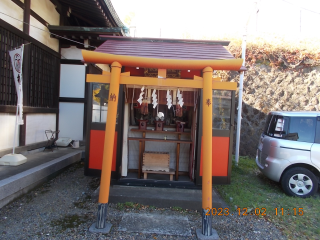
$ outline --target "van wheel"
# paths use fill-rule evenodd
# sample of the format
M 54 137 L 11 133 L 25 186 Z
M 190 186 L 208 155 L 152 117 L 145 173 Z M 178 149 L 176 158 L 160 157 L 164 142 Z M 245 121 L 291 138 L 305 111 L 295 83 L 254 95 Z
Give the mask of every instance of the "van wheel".
M 285 171 L 281 180 L 281 184 L 284 191 L 287 195 L 301 197 L 301 198 L 305 198 L 311 196 L 317 192 L 318 188 L 318 181 L 316 177 L 310 170 L 301 167 L 297 167 Z

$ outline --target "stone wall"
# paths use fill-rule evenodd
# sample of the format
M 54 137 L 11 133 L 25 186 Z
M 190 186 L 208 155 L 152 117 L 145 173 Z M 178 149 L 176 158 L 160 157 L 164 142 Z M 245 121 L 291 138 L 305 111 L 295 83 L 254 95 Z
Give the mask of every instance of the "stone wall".
M 306 67 L 298 70 L 300 71 L 287 69 L 283 70 L 260 64 L 255 64 L 247 68 L 244 79 L 244 88 L 243 97 L 241 129 L 240 155 L 255 156 L 259 138 L 265 124 L 266 116 L 269 111 L 320 111 L 320 67 Z M 229 72 L 222 76 L 224 80 L 234 81 L 239 82 L 239 74 Z M 235 151 L 236 127 L 235 123 L 234 149 Z M 236 102 L 236 109 L 239 103 Z M 237 93 L 236 98 L 239 98 Z M 237 108 L 236 113 L 237 116 Z

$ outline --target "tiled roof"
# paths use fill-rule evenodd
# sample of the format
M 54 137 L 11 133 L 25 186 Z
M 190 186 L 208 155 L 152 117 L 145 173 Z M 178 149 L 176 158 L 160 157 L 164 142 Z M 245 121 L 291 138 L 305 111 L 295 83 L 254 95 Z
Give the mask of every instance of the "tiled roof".
M 217 41 L 195 40 L 170 39 L 140 38 L 120 37 L 112 36 L 99 36 L 107 40 L 94 51 L 99 52 L 120 55 L 144 57 L 172 59 L 199 60 L 211 60 L 234 59 L 234 57 L 225 47 L 230 43 L 227 41 Z

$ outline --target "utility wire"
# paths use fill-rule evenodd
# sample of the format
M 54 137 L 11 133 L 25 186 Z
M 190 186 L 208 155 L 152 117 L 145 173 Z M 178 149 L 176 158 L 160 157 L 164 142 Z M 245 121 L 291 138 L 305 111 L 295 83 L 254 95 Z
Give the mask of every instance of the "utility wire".
M 294 3 L 288 2 L 290 1 L 283 0 L 282 1 L 290 4 L 298 7 L 299 8 L 313 13 L 318 14 L 320 15 L 320 12 L 316 12 L 312 10 L 302 7 Z
M 0 14 L 3 14 L 7 16 L 23 23 L 38 29 L 45 32 L 49 33 L 60 38 L 68 40 L 82 45 L 86 45 L 86 44 L 70 39 L 56 34 L 52 33 L 49 31 L 44 30 L 38 27 L 32 25 L 26 22 L 20 20 L 4 13 L 2 12 L 0 12 Z M 96 49 L 97 47 L 89 45 L 88 46 Z

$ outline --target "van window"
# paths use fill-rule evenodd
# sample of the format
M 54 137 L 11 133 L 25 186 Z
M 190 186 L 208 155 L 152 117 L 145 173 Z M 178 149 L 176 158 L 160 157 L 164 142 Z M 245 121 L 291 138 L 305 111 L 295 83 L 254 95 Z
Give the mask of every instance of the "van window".
M 284 137 L 287 132 L 289 119 L 286 117 L 275 115 L 268 115 L 264 131 L 265 134 L 271 137 L 280 138 L 284 138 Z
M 302 142 L 308 142 L 313 143 L 315 139 L 315 135 L 316 119 L 315 117 L 290 117 L 290 123 L 289 130 L 287 136 L 288 136 L 286 139 L 291 140 Z M 287 138 L 291 135 L 291 139 Z

